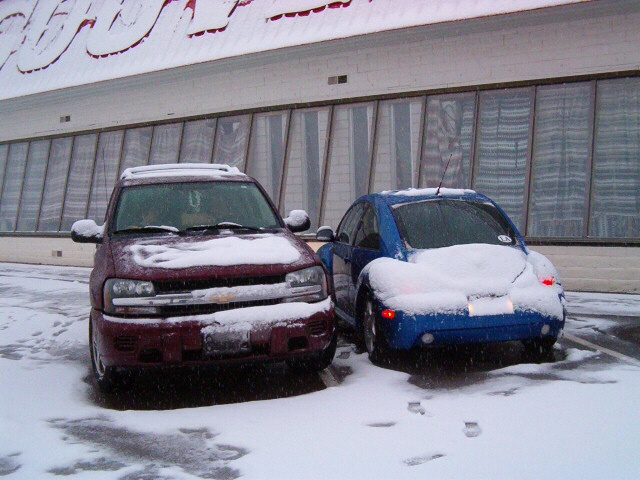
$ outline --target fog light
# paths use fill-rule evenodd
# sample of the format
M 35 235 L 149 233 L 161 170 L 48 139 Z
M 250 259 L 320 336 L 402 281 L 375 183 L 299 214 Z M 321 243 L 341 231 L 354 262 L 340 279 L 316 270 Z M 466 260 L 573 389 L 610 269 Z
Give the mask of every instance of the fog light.
M 550 326 L 546 324 L 542 326 L 541 333 L 542 335 L 546 335 L 549 334 L 550 330 Z
M 425 344 L 431 344 L 435 339 L 433 335 L 429 333 L 425 333 L 422 337 L 422 342 Z

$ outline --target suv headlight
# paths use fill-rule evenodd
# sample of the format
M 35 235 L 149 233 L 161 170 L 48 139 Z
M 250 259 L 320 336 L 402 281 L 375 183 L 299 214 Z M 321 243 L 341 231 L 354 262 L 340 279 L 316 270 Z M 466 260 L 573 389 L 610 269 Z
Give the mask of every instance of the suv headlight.
M 106 281 L 104 287 L 104 298 L 105 312 L 112 314 L 153 314 L 158 313 L 157 307 L 151 306 L 145 300 L 155 296 L 155 291 L 152 283 L 147 281 L 113 278 Z
M 315 302 L 323 300 L 328 297 L 327 281 L 325 273 L 321 266 L 315 266 L 286 274 L 285 281 L 291 296 L 284 301 L 293 302 L 297 301 L 304 302 Z

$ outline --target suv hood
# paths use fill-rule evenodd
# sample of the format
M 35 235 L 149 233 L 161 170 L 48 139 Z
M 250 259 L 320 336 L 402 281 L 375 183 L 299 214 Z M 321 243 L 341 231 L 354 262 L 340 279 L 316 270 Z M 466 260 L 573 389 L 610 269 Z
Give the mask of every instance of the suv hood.
M 222 234 L 214 235 L 202 233 L 184 236 L 164 235 L 133 236 L 125 235 L 111 237 L 111 248 L 116 276 L 126 278 L 146 278 L 152 280 L 158 280 L 191 277 L 233 276 L 244 275 L 275 275 L 306 267 L 317 263 L 311 250 L 303 242 L 289 232 L 238 235 L 232 234 Z

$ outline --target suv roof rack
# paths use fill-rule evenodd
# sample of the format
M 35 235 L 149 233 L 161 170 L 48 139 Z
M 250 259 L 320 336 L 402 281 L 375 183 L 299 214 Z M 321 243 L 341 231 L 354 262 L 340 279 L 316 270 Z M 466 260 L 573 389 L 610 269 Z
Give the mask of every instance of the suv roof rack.
M 169 176 L 185 174 L 186 175 L 200 175 L 225 174 L 238 175 L 243 173 L 238 168 L 223 164 L 180 163 L 182 164 L 163 164 L 143 166 L 128 168 L 124 170 L 120 177 L 122 179 L 128 179 L 141 177 L 158 176 Z

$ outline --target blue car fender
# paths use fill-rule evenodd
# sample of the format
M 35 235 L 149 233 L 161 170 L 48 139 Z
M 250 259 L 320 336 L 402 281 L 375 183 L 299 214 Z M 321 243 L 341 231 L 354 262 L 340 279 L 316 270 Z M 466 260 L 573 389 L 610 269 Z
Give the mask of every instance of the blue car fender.
M 333 243 L 326 243 L 319 248 L 316 252 L 321 261 L 325 266 L 330 274 L 334 273 L 332 267 L 333 253 Z
M 319 248 L 316 252 L 322 263 L 327 271 L 330 291 L 332 292 L 334 291 L 333 284 L 333 243 L 326 243 Z

